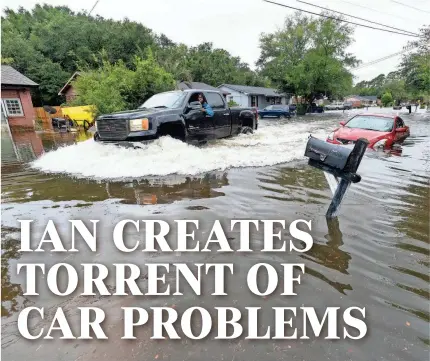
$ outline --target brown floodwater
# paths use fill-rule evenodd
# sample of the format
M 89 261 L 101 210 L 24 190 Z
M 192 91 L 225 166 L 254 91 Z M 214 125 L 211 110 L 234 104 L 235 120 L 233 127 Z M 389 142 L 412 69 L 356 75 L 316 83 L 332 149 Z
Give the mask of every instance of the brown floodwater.
M 309 167 L 303 157 L 307 134 L 326 135 L 345 116 L 340 112 L 329 112 L 284 122 L 264 121 L 256 134 L 246 138 L 219 141 L 199 149 L 168 141 L 137 150 L 127 150 L 93 145 L 90 133 L 57 133 L 50 131 L 10 134 L 2 129 L 1 189 L 2 295 L 2 353 L 5 360 L 71 360 L 172 360 L 224 360 L 228 361 L 297 360 L 315 361 L 330 360 L 378 361 L 382 360 L 423 361 L 429 358 L 429 294 L 430 113 L 404 114 L 403 118 L 411 128 L 411 135 L 403 145 L 390 152 L 368 151 L 358 169 L 363 181 L 350 187 L 337 219 L 327 222 L 325 215 L 332 194 L 322 172 Z M 323 328 L 322 337 L 291 340 L 214 340 L 212 334 L 204 340 L 151 340 L 151 325 L 137 328 L 135 340 L 121 340 L 123 323 L 121 307 L 173 306 L 180 313 L 191 306 L 203 306 L 212 314 L 214 307 L 229 306 L 241 309 L 252 306 L 262 307 L 259 334 L 264 334 L 267 326 L 275 327 L 272 307 L 314 307 L 321 317 L 326 307 L 366 307 L 367 336 L 360 340 L 343 339 L 326 341 L 327 330 Z M 24 296 L 24 276 L 15 272 L 18 262 L 46 263 L 47 267 L 60 262 L 67 262 L 79 269 L 81 263 L 103 263 L 111 270 L 112 263 L 204 263 L 235 263 L 235 273 L 227 281 L 227 297 L 210 297 L 214 280 L 210 273 L 205 279 L 207 291 L 199 297 L 185 287 L 184 296 L 101 296 L 83 297 L 77 293 L 63 299 L 50 293 L 44 277 L 39 281 L 40 297 Z M 202 223 L 195 238 L 205 240 L 215 219 L 227 225 L 231 219 L 285 219 L 287 224 L 296 219 L 312 220 L 313 248 L 306 253 L 159 253 L 147 255 L 141 252 L 119 253 L 112 243 L 112 228 L 121 219 L 163 219 L 173 226 L 176 219 L 197 219 Z M 34 219 L 33 236 L 39 240 L 48 219 L 54 220 L 61 235 L 67 233 L 69 219 L 100 220 L 97 254 L 84 250 L 72 254 L 36 253 L 19 253 L 20 233 L 18 219 Z M 44 307 L 48 317 L 32 321 L 32 332 L 36 334 L 43 327 L 47 330 L 57 308 L 62 306 L 74 331 L 78 330 L 80 305 L 98 307 L 106 312 L 103 327 L 110 340 L 59 340 L 59 331 L 53 333 L 57 339 L 27 341 L 19 335 L 16 316 L 27 306 Z M 253 295 L 246 287 L 246 272 L 253 264 L 266 262 L 279 269 L 281 263 L 305 263 L 306 269 L 301 285 L 296 285 L 297 296 L 281 296 L 279 290 L 264 298 Z M 229 241 L 233 245 L 239 241 L 239 231 L 225 226 Z M 262 227 L 251 234 L 257 248 L 261 245 L 262 231 Z M 295 320 L 300 337 L 302 328 L 301 314 Z M 165 281 L 174 287 L 175 281 L 172 271 Z M 115 277 L 109 274 L 108 282 L 113 288 Z M 128 237 L 140 240 L 141 236 L 136 233 Z M 143 288 L 146 281 L 143 276 L 139 282 Z M 63 241 L 69 245 L 70 240 L 65 235 Z

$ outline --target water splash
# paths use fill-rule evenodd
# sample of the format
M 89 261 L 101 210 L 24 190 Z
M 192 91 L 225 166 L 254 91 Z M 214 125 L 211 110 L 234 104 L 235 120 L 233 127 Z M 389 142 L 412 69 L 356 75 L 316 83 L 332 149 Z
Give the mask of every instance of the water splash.
M 147 176 L 162 176 L 171 174 L 194 175 L 213 170 L 223 170 L 234 167 L 255 167 L 272 165 L 286 162 L 302 158 L 306 142 L 310 133 L 323 139 L 333 126 L 332 122 L 322 121 L 303 123 L 290 122 L 281 124 L 276 121 L 264 124 L 252 135 L 242 135 L 235 137 L 216 141 L 204 147 L 198 147 L 181 142 L 168 137 L 163 137 L 149 144 L 141 144 L 138 149 L 120 147 L 113 145 L 96 143 L 92 139 L 62 148 L 45 154 L 29 165 L 33 168 L 49 173 L 61 173 L 68 174 L 81 178 L 109 179 L 136 178 Z

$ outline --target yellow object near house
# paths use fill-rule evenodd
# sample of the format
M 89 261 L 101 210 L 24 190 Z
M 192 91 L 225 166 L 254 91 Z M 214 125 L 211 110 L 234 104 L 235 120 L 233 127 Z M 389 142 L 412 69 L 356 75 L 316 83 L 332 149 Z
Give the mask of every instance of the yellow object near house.
M 90 125 L 94 122 L 93 111 L 93 106 L 89 105 L 85 106 L 65 107 L 60 108 L 64 117 L 66 116 L 71 117 L 69 118 L 73 120 L 80 126 L 84 124 L 84 121 L 87 121 Z

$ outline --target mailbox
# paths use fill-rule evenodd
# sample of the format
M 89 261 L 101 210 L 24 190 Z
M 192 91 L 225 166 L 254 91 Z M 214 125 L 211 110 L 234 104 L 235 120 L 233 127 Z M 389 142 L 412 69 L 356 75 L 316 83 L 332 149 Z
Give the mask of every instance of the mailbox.
M 360 182 L 361 178 L 356 172 L 363 156 L 369 143 L 366 139 L 358 139 L 352 149 L 344 146 L 333 144 L 327 142 L 310 136 L 307 143 L 304 156 L 309 158 L 308 164 L 323 171 L 333 193 L 333 198 L 326 215 L 327 219 L 335 217 L 340 206 L 342 200 L 347 190 L 351 183 L 356 183 Z
M 328 167 L 333 168 L 340 171 L 343 171 L 347 163 L 349 157 L 351 153 L 352 149 L 346 148 L 339 145 L 331 144 L 319 139 L 310 136 L 306 147 L 305 156 L 312 160 L 316 161 Z

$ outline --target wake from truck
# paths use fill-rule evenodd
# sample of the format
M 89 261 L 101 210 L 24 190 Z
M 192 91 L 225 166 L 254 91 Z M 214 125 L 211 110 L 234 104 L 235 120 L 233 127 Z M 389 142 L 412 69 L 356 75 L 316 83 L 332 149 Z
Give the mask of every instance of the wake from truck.
M 91 139 L 58 149 L 47 153 L 32 163 L 31 167 L 47 173 L 68 174 L 79 178 L 108 179 L 138 178 L 146 176 L 161 176 L 173 174 L 188 175 L 194 175 L 216 170 L 224 170 L 229 168 L 269 166 L 303 158 L 304 149 L 309 133 L 324 140 L 333 125 L 332 121 L 323 120 L 306 123 L 290 122 L 281 124 L 276 121 L 266 121 L 261 123 L 257 132 L 251 135 L 244 135 L 215 141 L 204 146 L 199 147 L 187 144 L 169 137 L 163 137 L 148 144 L 136 144 L 137 148 L 126 148 L 108 144 L 99 144 Z

